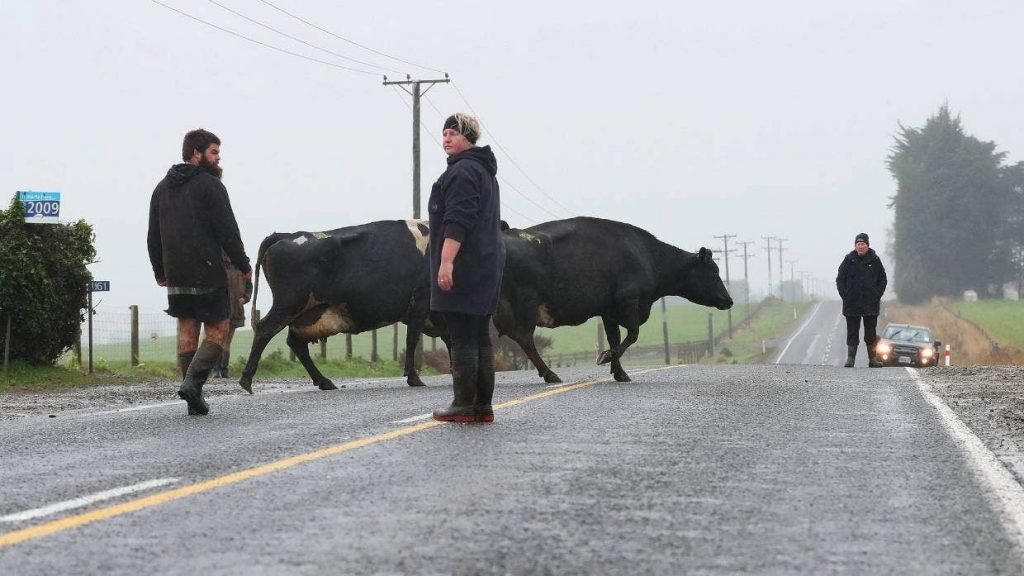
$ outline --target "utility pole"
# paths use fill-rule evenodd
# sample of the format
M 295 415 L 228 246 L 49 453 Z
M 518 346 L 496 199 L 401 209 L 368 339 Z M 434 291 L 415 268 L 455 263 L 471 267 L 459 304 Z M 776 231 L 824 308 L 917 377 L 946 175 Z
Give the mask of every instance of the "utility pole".
M 794 267 L 797 260 L 790 259 L 786 261 L 790 264 L 791 279 L 790 292 L 790 299 L 795 302 L 797 299 L 795 286 L 794 273 Z
M 405 91 L 412 96 L 413 100 L 413 219 L 420 219 L 420 176 L 421 172 L 420 165 L 420 100 L 436 83 L 450 83 L 450 78 L 446 72 L 444 79 L 424 80 L 413 80 L 408 74 L 406 80 L 398 81 L 390 81 L 384 76 L 383 86 L 398 85 Z M 421 89 L 421 84 L 427 84 L 426 89 Z M 411 90 L 405 86 L 411 86 Z
M 789 240 L 785 238 L 775 238 L 778 244 L 779 270 L 780 294 L 781 299 L 785 300 L 782 288 L 784 281 L 783 258 L 783 249 L 782 242 Z
M 750 300 L 749 295 L 750 289 L 748 271 L 748 259 L 754 255 L 748 255 L 748 246 L 754 243 L 754 241 L 741 241 L 737 242 L 743 246 L 744 272 L 744 281 L 745 303 L 746 312 L 744 317 L 749 317 L 750 313 Z
M 763 236 L 762 239 L 766 241 L 766 245 L 765 249 L 767 254 L 768 278 L 768 295 L 769 297 L 773 295 L 772 275 L 771 254 L 771 241 L 775 239 L 775 237 Z
M 396 85 L 413 97 L 413 133 L 413 219 L 417 220 L 421 219 L 421 187 L 420 134 L 421 130 L 420 113 L 420 100 L 436 83 L 450 83 L 449 75 L 445 73 L 445 79 L 421 80 L 413 80 L 408 74 L 405 81 L 389 81 L 387 76 L 383 76 L 383 86 Z M 422 335 L 417 340 L 415 356 L 415 365 L 419 368 L 423 354 L 423 340 Z M 376 343 L 376 329 L 373 329 L 373 342 Z M 427 84 L 426 89 L 421 89 L 421 84 Z M 376 346 L 374 346 L 374 353 L 376 353 Z M 411 86 L 411 90 L 405 86 Z
M 728 258 L 731 251 L 735 251 L 735 249 L 729 251 L 728 244 L 729 238 L 733 238 L 737 236 L 735 235 L 724 234 L 720 236 L 714 236 L 714 238 L 722 239 L 724 246 L 725 262 L 726 282 L 727 291 L 730 285 L 729 262 Z M 727 311 L 728 325 L 728 337 L 732 338 L 732 325 L 731 308 Z

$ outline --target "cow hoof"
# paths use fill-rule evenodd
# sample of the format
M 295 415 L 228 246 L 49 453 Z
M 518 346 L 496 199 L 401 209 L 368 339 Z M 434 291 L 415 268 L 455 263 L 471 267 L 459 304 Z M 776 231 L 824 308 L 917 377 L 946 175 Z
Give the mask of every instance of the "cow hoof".
M 546 383 L 562 383 L 562 381 L 558 375 L 550 371 L 544 375 L 544 379 Z
M 599 365 L 606 364 L 610 362 L 614 359 L 614 352 L 611 350 L 606 350 L 598 356 L 597 363 Z
M 411 378 L 407 380 L 407 382 L 410 387 L 422 387 L 426 385 L 418 378 Z
M 620 382 L 631 382 L 631 378 L 624 372 L 618 373 L 613 374 L 615 381 Z
M 317 387 L 321 390 L 335 390 L 339 388 L 331 381 L 326 379 L 319 383 Z
M 253 394 L 252 387 L 252 382 L 251 378 L 243 377 L 239 381 L 240 387 L 250 394 Z

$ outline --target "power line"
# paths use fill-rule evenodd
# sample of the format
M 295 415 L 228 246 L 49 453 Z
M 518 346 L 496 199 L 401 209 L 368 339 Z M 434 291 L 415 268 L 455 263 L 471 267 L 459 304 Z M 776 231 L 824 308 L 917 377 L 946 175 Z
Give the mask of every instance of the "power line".
M 284 14 L 309 26 L 345 42 L 376 54 L 408 65 L 427 70 L 440 73 L 444 73 L 444 71 L 411 62 L 374 49 L 339 35 L 331 31 L 310 22 L 297 15 L 287 11 L 266 0 L 260 0 L 265 4 Z
M 350 67 L 322 60 L 287 50 L 255 39 L 233 31 L 199 18 L 188 13 L 168 5 L 158 0 L 150 0 L 154 3 L 195 21 L 236 37 L 282 53 L 339 69 L 375 76 L 378 76 L 377 72 L 368 71 Z
M 292 40 L 300 43 L 309 47 L 355 63 L 380 69 L 389 72 L 400 73 L 399 71 L 346 56 L 325 48 L 310 43 L 254 19 L 214 0 L 206 0 L 210 3 L 218 7 L 250 22 Z
M 494 140 L 495 145 L 526 179 L 539 191 L 557 206 L 567 213 L 571 214 L 572 212 L 544 190 L 534 179 L 529 176 L 501 144 L 492 129 L 487 128 L 487 132 L 490 139 Z M 476 113 L 469 101 L 459 88 L 455 82 L 452 82 L 452 86 L 466 104 L 466 106 L 473 115 L 480 119 L 480 115 Z

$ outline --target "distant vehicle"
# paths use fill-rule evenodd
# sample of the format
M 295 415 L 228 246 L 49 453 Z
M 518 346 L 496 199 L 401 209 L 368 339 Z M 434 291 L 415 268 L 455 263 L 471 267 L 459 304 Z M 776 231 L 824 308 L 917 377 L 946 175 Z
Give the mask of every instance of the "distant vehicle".
M 924 367 L 937 365 L 941 343 L 933 340 L 931 330 L 923 326 L 890 323 L 885 328 L 876 346 L 876 358 L 885 366 L 909 366 Z

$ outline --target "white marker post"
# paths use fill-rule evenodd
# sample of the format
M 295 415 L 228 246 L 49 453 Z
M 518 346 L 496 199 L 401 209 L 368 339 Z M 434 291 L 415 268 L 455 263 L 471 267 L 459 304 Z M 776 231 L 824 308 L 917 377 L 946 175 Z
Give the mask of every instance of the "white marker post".
M 945 359 L 944 362 L 945 367 L 949 367 L 951 364 L 951 348 L 950 344 L 946 344 L 944 354 Z

